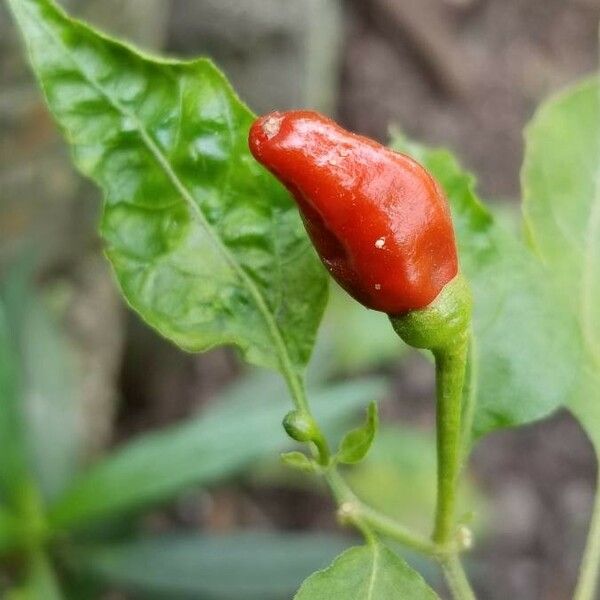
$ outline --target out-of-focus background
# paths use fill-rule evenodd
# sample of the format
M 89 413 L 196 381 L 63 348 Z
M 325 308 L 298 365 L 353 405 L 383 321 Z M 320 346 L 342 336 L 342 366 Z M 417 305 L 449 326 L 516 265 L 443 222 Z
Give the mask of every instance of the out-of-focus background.
M 597 67 L 600 0 L 72 0 L 63 3 L 73 12 L 144 47 L 183 56 L 209 55 L 224 70 L 243 99 L 257 112 L 294 107 L 315 107 L 337 118 L 347 128 L 386 141 L 391 124 L 422 142 L 450 147 L 478 177 L 480 194 L 490 202 L 501 203 L 508 219 L 518 211 L 520 166 L 523 152 L 522 129 L 541 100 Z M 76 423 L 88 462 L 141 433 L 176 423 L 215 401 L 223 389 L 245 373 L 233 351 L 221 348 L 201 356 L 188 356 L 157 337 L 125 308 L 112 281 L 95 228 L 100 209 L 100 193 L 72 170 L 67 151 L 47 113 L 24 58 L 16 32 L 3 3 L 0 10 L 0 275 L 4 279 L 24 262 L 33 263 L 35 288 L 57 317 L 72 351 L 81 406 Z M 478 446 L 474 454 L 471 483 L 482 516 L 474 549 L 467 561 L 477 589 L 484 599 L 563 600 L 570 598 L 592 499 L 595 467 L 591 447 L 574 421 L 563 412 L 540 424 L 494 435 Z M 268 464 L 262 471 L 189 491 L 136 517 L 135 526 L 144 531 L 203 531 L 226 533 L 245 527 L 299 531 L 336 529 L 332 504 L 318 488 L 293 481 Z M 414 448 L 428 440 L 433 424 L 433 373 L 430 363 L 419 354 L 405 352 L 375 315 L 367 322 L 336 293 L 322 334 L 321 353 L 330 357 L 334 379 L 375 374 L 390 382 L 381 407 L 385 422 L 412 428 L 403 439 L 415 442 L 391 446 L 411 474 Z M 356 322 L 341 340 L 336 339 L 336 317 L 344 309 Z M 369 479 L 393 491 L 392 484 L 374 468 L 357 484 L 368 488 Z M 50 356 L 40 353 L 36 360 L 55 369 Z M 129 598 L 126 591 L 114 592 L 109 598 Z M 413 466 L 431 475 L 431 464 Z

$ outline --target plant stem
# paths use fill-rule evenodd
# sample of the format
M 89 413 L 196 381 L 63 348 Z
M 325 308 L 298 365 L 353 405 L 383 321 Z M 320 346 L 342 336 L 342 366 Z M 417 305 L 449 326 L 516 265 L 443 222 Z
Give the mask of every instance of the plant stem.
M 312 413 L 308 400 L 304 383 L 302 379 L 294 372 L 290 370 L 284 370 L 284 376 L 295 408 L 306 416 L 312 423 L 315 430 L 315 434 L 312 440 L 313 448 L 313 454 L 321 466 L 328 466 L 331 456 L 328 444 L 324 435 Z
M 461 425 L 461 448 L 460 467 L 463 468 L 468 458 L 472 443 L 472 431 L 475 412 L 477 402 L 478 382 L 479 371 L 478 366 L 477 343 L 472 330 L 469 333 L 469 342 L 468 355 L 465 375 L 466 379 L 462 395 L 464 404 L 462 408 Z
M 461 430 L 462 396 L 468 350 L 468 341 L 466 336 L 461 336 L 453 345 L 435 352 L 436 364 L 437 412 L 437 452 L 438 460 L 437 483 L 437 502 L 434 531 L 432 538 L 439 546 L 446 546 L 453 540 L 457 483 L 461 466 L 462 450 Z
M 417 552 L 430 556 L 436 556 L 438 551 L 436 545 L 429 540 L 412 532 L 389 517 L 362 503 L 346 483 L 337 470 L 335 465 L 324 471 L 324 476 L 340 508 L 341 517 L 346 517 L 358 524 L 362 523 L 380 534 L 395 540 Z
M 438 554 L 438 547 L 432 542 L 424 537 L 418 536 L 394 520 L 382 514 L 368 506 L 361 504 L 359 508 L 359 513 L 363 521 L 365 522 L 376 531 L 385 536 L 395 540 L 407 547 L 417 552 L 430 556 Z
M 600 470 L 598 471 L 596 495 L 592 513 L 591 521 L 584 553 L 580 568 L 579 577 L 573 598 L 573 600 L 594 600 L 596 597 L 596 593 L 600 571 Z
M 455 600 L 475 600 L 475 596 L 471 588 L 459 558 L 456 554 L 455 553 L 439 560 L 448 585 Z
M 317 460 L 321 466 L 326 466 L 329 464 L 331 457 L 329 446 L 326 439 L 321 430 L 319 430 L 317 438 L 313 442 L 316 449 Z

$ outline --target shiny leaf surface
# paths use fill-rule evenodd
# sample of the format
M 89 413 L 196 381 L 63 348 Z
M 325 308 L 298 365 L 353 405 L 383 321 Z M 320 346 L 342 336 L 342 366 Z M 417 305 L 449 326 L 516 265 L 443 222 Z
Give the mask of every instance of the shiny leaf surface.
M 51 0 L 9 0 L 9 4 L 24 36 L 35 71 L 52 112 L 71 147 L 76 165 L 102 188 L 105 198 L 101 230 L 108 255 L 126 299 L 145 321 L 184 349 L 198 352 L 220 344 L 236 345 L 249 362 L 289 372 L 302 370 L 310 354 L 326 298 L 326 276 L 312 250 L 297 213 L 283 188 L 253 160 L 247 148 L 247 133 L 254 116 L 235 95 L 225 78 L 207 59 L 183 62 L 148 57 L 67 17 Z

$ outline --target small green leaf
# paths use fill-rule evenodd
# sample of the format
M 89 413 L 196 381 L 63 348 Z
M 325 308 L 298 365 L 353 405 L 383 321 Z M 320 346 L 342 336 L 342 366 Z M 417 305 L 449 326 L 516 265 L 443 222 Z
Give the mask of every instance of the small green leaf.
M 247 380 L 233 386 L 210 408 L 198 417 L 183 424 L 138 438 L 94 466 L 60 499 L 52 512 L 52 519 L 56 525 L 63 527 L 121 512 L 169 497 L 191 485 L 206 485 L 234 475 L 259 458 L 285 449 L 290 443 L 280 424 L 282 415 L 288 404 L 284 386 L 279 377 L 269 372 L 261 372 Z M 380 397 L 386 392 L 385 380 L 372 378 L 332 386 L 309 394 L 315 414 L 326 430 L 339 427 L 340 422 L 347 422 L 354 410 L 363 407 L 372 397 Z
M 300 534 L 247 531 L 223 536 L 199 535 L 158 537 L 115 545 L 77 549 L 73 556 L 76 565 L 105 581 L 139 593 L 144 598 L 154 593 L 164 598 L 194 598 L 228 600 L 278 600 L 291 597 L 304 578 L 313 571 L 325 565 L 348 545 L 344 537 L 322 534 Z
M 305 581 L 293 600 L 331 600 L 335 599 L 354 600 L 434 600 L 439 598 L 418 573 L 409 567 L 406 562 L 380 543 L 375 541 L 367 546 L 351 548 L 338 557 L 329 568 L 314 574 Z
M 573 334 L 573 319 L 558 300 L 548 270 L 521 240 L 498 224 L 490 211 L 480 202 L 475 193 L 473 177 L 462 169 L 448 151 L 429 149 L 397 136 L 392 146 L 413 156 L 427 167 L 442 185 L 450 202 L 458 241 L 462 269 L 471 284 L 474 296 L 473 328 L 475 340 L 472 357 L 473 367 L 470 371 L 474 377 L 469 386 L 477 399 L 473 426 L 474 436 L 479 437 L 502 427 L 517 426 L 545 417 L 562 404 L 575 387 L 580 353 L 578 341 Z
M 281 460 L 285 465 L 300 471 L 311 473 L 315 472 L 315 464 L 310 458 L 303 453 L 298 451 L 294 451 L 281 454 Z
M 373 402 L 368 406 L 367 413 L 367 417 L 364 425 L 347 433 L 342 440 L 336 458 L 339 462 L 347 464 L 352 464 L 360 462 L 367 454 L 373 442 L 378 426 L 378 417 L 377 404 Z
M 70 18 L 51 0 L 9 0 L 9 5 L 24 36 L 34 69 L 52 112 L 72 148 L 75 165 L 102 188 L 105 199 L 101 229 L 109 257 L 126 300 L 146 322 L 184 349 L 200 352 L 221 344 L 235 344 L 250 363 L 284 371 L 289 378 L 302 371 L 309 357 L 326 301 L 327 279 L 307 237 L 298 214 L 285 189 L 250 156 L 246 138 L 254 116 L 236 96 L 228 82 L 208 59 L 185 62 L 148 57 Z
M 577 363 L 572 366 L 579 385 L 565 399 L 600 452 L 600 87 L 595 78 L 575 85 L 542 105 L 526 130 L 526 151 L 522 175 L 525 223 L 530 243 L 544 261 L 564 315 L 571 314 L 576 316 L 572 334 L 578 343 Z M 569 349 L 565 348 L 560 352 L 560 359 L 567 361 Z

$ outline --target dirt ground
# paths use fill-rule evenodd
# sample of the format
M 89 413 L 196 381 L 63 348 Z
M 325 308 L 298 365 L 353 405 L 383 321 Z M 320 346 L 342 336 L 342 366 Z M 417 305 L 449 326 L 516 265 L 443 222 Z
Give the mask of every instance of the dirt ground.
M 406 132 L 420 140 L 452 148 L 479 177 L 481 194 L 488 199 L 519 202 L 519 170 L 523 153 L 522 130 L 538 103 L 550 94 L 595 69 L 597 62 L 597 27 L 600 16 L 600 0 L 348 0 L 345 5 L 343 68 L 339 77 L 338 117 L 351 129 L 385 140 L 390 123 L 401 123 Z M 467 561 L 482 600 L 569 600 L 591 506 L 595 467 L 591 448 L 575 422 L 567 414 L 560 414 L 541 424 L 492 436 L 478 447 L 472 460 L 476 478 L 492 499 L 492 534 L 475 548 Z M 206 397 L 236 374 L 235 360 L 225 351 L 213 352 L 198 360 L 181 361 L 177 352 L 165 346 L 159 360 L 173 362 L 171 378 L 140 376 L 134 366 L 145 358 L 130 353 L 123 379 L 123 390 L 127 399 L 120 423 L 120 436 L 181 418 L 199 398 Z M 245 486 L 233 486 L 213 492 L 219 512 L 190 510 L 189 501 L 174 509 L 175 520 L 190 525 L 200 522 L 217 529 L 243 524 L 266 522 L 288 527 L 335 527 L 329 503 L 318 495 L 280 490 L 260 490 Z M 433 419 L 431 399 L 433 388 L 431 369 L 418 356 L 390 370 L 399 402 L 391 400 L 386 413 L 417 423 Z M 172 31 L 170 45 L 181 46 L 181 38 Z M 166 394 L 181 401 L 161 402 Z

